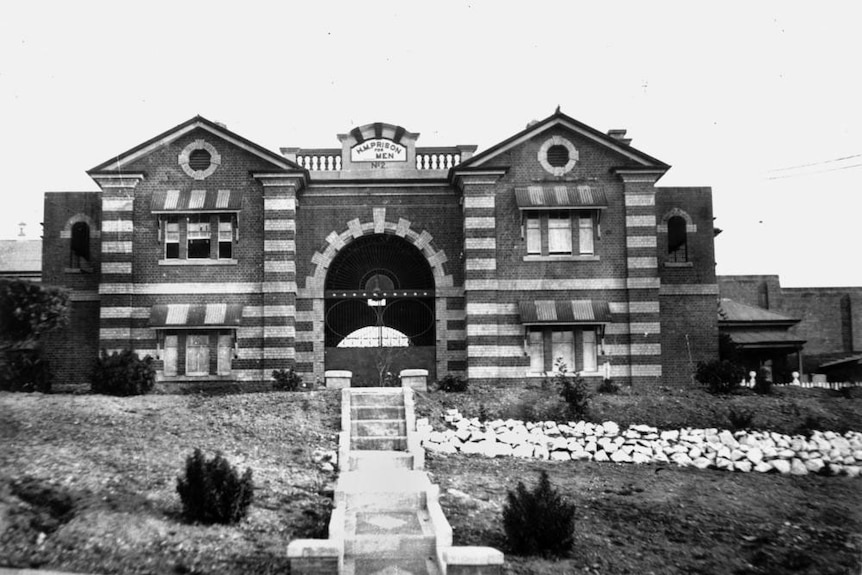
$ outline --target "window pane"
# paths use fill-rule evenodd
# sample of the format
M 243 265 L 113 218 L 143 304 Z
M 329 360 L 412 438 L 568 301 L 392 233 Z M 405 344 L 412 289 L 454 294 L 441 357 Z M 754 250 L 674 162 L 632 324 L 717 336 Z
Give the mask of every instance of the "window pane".
M 570 373 L 576 370 L 575 366 L 574 343 L 574 335 L 572 331 L 552 331 L 552 347 L 553 369 L 558 370 L 557 363 L 560 358 Z
M 164 366 L 163 370 L 164 376 L 177 376 L 178 354 L 178 337 L 175 335 L 166 335 L 165 338 L 163 363 L 164 361 Z
M 534 330 L 529 332 L 528 349 L 530 357 L 530 371 L 544 372 L 544 357 L 543 332 Z
M 594 330 L 585 330 L 583 333 L 583 370 L 587 372 L 592 372 L 597 371 L 597 356 L 596 333 Z
M 687 224 L 685 219 L 680 216 L 673 216 L 668 221 L 668 248 L 669 260 L 675 262 L 683 262 L 687 261 Z
M 202 335 L 190 334 L 187 336 L 186 357 L 186 375 L 207 375 L 209 372 L 209 335 Z
M 175 259 L 179 258 L 179 244 L 180 238 L 179 221 L 177 216 L 170 216 L 165 219 L 164 223 L 165 259 Z
M 582 254 L 594 254 L 594 249 L 593 219 L 591 214 L 582 214 L 579 219 L 579 252 Z
M 571 254 L 572 250 L 572 235 L 570 218 L 568 212 L 553 212 L 549 214 L 548 225 L 548 250 L 550 254 Z
M 219 335 L 218 342 L 217 371 L 218 375 L 229 375 L 231 371 L 231 366 L 233 339 L 231 335 Z
M 188 258 L 210 258 L 210 226 L 209 215 L 193 215 L 188 217 L 188 227 L 187 231 L 188 243 Z
M 527 254 L 541 254 L 541 240 L 540 219 L 537 214 L 532 214 L 527 216 L 526 225 L 526 232 Z

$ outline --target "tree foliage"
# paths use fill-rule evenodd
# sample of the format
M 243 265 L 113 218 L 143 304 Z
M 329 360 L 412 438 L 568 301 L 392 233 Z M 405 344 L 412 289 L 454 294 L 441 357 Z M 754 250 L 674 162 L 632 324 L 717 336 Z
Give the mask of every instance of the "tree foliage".
M 18 279 L 14 280 L 0 280 L 0 338 L 9 341 L 23 342 L 36 340 L 46 332 L 68 324 L 68 306 L 69 296 L 68 291 L 60 288 L 44 286 L 40 284 Z
M 575 507 L 551 485 L 547 472 L 542 469 L 538 483 L 529 491 L 520 480 L 515 490 L 507 493 L 507 501 L 503 509 L 503 524 L 510 550 L 519 555 L 565 556 L 571 551 L 574 540 Z

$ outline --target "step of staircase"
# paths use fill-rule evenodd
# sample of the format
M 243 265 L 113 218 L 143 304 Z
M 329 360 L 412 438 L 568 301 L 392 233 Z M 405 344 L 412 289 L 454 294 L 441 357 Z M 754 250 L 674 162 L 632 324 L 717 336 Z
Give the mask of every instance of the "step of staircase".
M 405 511 L 415 511 L 426 507 L 426 492 L 432 487 L 428 475 L 420 471 L 388 469 L 377 472 L 354 471 L 342 472 L 337 481 L 335 492 L 335 506 L 344 505 L 346 514 L 360 512 Z
M 353 421 L 351 424 L 351 436 L 355 438 L 366 437 L 406 437 L 406 421 L 403 419 L 378 419 L 374 420 L 367 420 Z
M 360 407 L 404 407 L 403 393 L 399 389 L 394 391 L 381 391 L 377 390 L 369 391 L 356 392 L 351 395 L 351 408 Z
M 408 470 L 413 468 L 414 458 L 412 454 L 402 451 L 374 450 L 366 450 L 362 451 L 350 451 L 348 456 L 347 471 L 369 471 L 399 469 Z
M 414 558 L 384 558 L 380 559 L 364 558 L 345 558 L 342 575 L 441 575 L 434 561 L 430 559 Z
M 423 509 L 404 511 L 361 511 L 347 515 L 345 525 L 345 554 L 356 557 L 398 558 L 419 557 L 433 557 L 435 552 L 435 534 L 427 511 Z
M 406 436 L 367 436 L 365 437 L 351 437 L 350 446 L 352 450 L 368 450 L 383 451 L 387 450 L 392 451 L 407 451 L 407 440 Z
M 405 408 L 402 406 L 384 406 L 380 407 L 376 406 L 361 406 L 357 407 L 351 407 L 351 421 L 368 420 L 391 419 L 405 419 Z

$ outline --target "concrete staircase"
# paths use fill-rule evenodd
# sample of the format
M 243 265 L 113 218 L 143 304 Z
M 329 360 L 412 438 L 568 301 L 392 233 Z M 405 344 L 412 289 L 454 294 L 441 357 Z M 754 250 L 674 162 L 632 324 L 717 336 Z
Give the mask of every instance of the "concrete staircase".
M 339 573 L 345 575 L 491 575 L 502 573 L 503 555 L 498 550 L 482 547 L 452 547 L 452 530 L 439 504 L 439 487 L 433 484 L 424 470 L 424 451 L 416 432 L 413 388 L 342 388 L 342 431 L 339 435 L 339 458 L 340 474 L 335 487 L 335 505 L 329 522 L 329 540 L 294 540 L 287 546 L 293 575 L 318 575 Z
M 343 573 L 347 575 L 396 574 L 439 574 L 437 556 L 438 536 L 444 545 L 451 545 L 451 530 L 442 513 L 429 513 L 429 493 L 432 507 L 440 508 L 436 500 L 437 491 L 423 470 L 424 458 L 418 445 L 411 445 L 415 421 L 412 402 L 412 390 L 397 388 L 366 388 L 345 390 L 342 406 L 343 414 L 349 409 L 349 436 L 341 438 L 341 444 L 350 446 L 343 459 L 347 464 L 336 485 L 336 508 L 344 507 L 344 558 Z

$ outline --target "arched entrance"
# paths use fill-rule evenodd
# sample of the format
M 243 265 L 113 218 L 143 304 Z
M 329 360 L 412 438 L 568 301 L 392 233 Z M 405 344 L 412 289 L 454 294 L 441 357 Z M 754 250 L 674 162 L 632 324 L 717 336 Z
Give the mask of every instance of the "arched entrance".
M 395 383 L 387 374 L 397 375 L 402 369 L 415 368 L 428 369 L 431 380 L 436 377 L 435 360 L 436 351 L 434 281 L 432 269 L 424 255 L 404 238 L 391 234 L 374 234 L 358 238 L 340 250 L 329 267 L 324 288 L 325 369 L 352 370 L 354 386 Z

